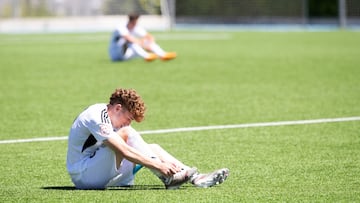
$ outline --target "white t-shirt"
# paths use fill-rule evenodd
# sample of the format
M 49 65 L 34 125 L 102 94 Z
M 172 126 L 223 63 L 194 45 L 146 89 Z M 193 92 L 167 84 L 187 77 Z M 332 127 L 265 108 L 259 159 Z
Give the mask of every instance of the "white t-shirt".
M 95 155 L 96 151 L 99 147 L 103 146 L 103 141 L 113 136 L 118 136 L 113 127 L 107 112 L 107 104 L 95 104 L 90 106 L 81 113 L 74 121 L 72 126 L 70 130 L 68 141 L 67 164 L 67 169 L 70 174 L 78 174 L 82 172 L 86 167 L 86 159 L 90 158 Z
M 140 26 L 136 26 L 130 31 L 127 27 L 126 25 L 121 25 L 123 26 L 119 26 L 116 30 L 118 32 L 119 36 L 119 41 L 117 43 L 120 45 L 122 45 L 127 42 L 126 41 L 123 37 L 123 36 L 130 35 L 139 38 L 141 38 L 147 35 L 147 31 L 143 28 Z

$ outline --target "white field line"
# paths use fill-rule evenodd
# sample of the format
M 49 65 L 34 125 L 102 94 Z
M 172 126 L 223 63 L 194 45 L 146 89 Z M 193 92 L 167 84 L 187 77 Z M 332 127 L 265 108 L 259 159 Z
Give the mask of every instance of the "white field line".
M 141 134 L 160 134 L 169 133 L 184 132 L 197 131 L 212 130 L 225 129 L 240 128 L 263 127 L 276 126 L 299 125 L 312 124 L 327 123 L 338 122 L 359 121 L 360 117 L 344 117 L 342 118 L 328 118 L 308 120 L 287 121 L 269 122 L 258 123 L 240 124 L 227 125 L 207 126 L 181 128 L 168 129 L 152 130 L 138 132 Z M 64 136 L 60 137 L 56 137 L 36 138 L 23 139 L 9 140 L 4 140 L 0 141 L 0 144 L 20 143 L 33 142 L 51 141 L 62 140 L 67 140 L 68 136 Z

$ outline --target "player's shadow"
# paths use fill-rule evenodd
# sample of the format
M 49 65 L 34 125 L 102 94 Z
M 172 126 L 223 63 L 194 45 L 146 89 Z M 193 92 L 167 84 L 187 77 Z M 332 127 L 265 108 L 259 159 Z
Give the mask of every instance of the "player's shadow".
M 164 185 L 134 185 L 132 186 L 113 187 L 108 187 L 107 190 L 165 190 L 165 189 Z
M 132 186 L 125 186 L 113 187 L 109 187 L 105 189 L 96 189 L 99 190 L 165 190 L 165 189 L 164 185 L 136 185 Z M 72 186 L 44 186 L 46 187 L 42 187 L 42 189 L 47 190 L 79 190 Z
M 76 190 L 76 188 L 72 186 L 44 186 L 46 187 L 42 187 L 42 189 L 47 190 Z

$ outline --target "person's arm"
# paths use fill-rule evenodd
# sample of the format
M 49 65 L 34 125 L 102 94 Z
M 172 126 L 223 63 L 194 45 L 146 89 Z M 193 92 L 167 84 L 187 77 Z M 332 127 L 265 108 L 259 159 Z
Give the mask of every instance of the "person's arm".
M 177 172 L 177 168 L 175 166 L 155 160 L 149 157 L 143 155 L 138 151 L 134 148 L 125 143 L 125 141 L 119 136 L 113 136 L 108 139 L 104 141 L 104 144 L 108 146 L 113 150 L 122 154 L 124 158 L 134 163 L 140 164 L 148 168 L 157 170 L 158 171 L 162 174 L 166 176 L 170 176 L 176 173 Z
M 149 51 L 151 51 L 151 43 L 152 45 L 155 41 L 155 39 L 152 34 L 149 33 L 145 28 L 140 26 L 136 26 L 133 31 L 138 38 L 139 40 L 140 45 L 145 49 Z
M 142 40 L 145 40 L 149 42 L 154 42 L 155 40 L 155 39 L 152 34 L 148 33 L 146 35 L 142 37 Z
M 149 51 L 151 50 L 151 44 L 153 44 L 155 39 L 154 38 L 150 33 L 147 33 L 146 35 L 141 38 L 141 46 L 145 49 Z
M 120 36 L 128 42 L 131 43 L 135 43 L 141 45 L 141 40 L 134 36 L 133 37 L 127 27 L 121 26 L 117 28 L 117 32 L 118 32 Z
M 129 34 L 125 35 L 122 37 L 127 40 L 125 41 L 129 41 L 127 42 L 138 44 L 142 46 L 142 40 L 138 39 L 135 37 Z
M 146 35 L 140 38 L 137 38 L 129 34 L 125 35 L 123 35 L 123 38 L 127 41 L 131 43 L 134 43 L 139 45 L 145 49 L 149 51 L 150 49 L 151 51 L 150 45 L 154 42 L 154 38 L 151 34 L 147 33 Z

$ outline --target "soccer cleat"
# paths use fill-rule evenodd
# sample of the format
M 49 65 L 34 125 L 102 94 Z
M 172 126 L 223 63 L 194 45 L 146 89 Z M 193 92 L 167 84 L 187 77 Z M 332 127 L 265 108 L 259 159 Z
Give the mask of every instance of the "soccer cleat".
M 149 54 L 149 55 L 143 59 L 145 60 L 149 62 L 150 62 L 157 59 L 158 58 L 156 54 L 150 53 Z
M 163 60 L 165 61 L 175 59 L 177 55 L 175 52 L 166 52 L 164 56 L 160 57 L 162 61 Z
M 192 176 L 196 173 L 197 173 L 197 168 L 193 167 L 185 170 L 183 169 L 179 172 L 170 177 L 166 178 L 161 178 L 163 182 L 165 185 L 166 189 L 170 190 L 177 189 L 183 184 L 189 181 Z
M 221 168 L 223 169 L 219 169 L 211 173 L 205 174 L 200 174 L 194 175 L 194 176 L 191 181 L 192 184 L 197 187 L 206 188 L 211 187 L 215 185 L 223 183 L 225 181 L 229 174 L 229 169 L 225 168 Z

